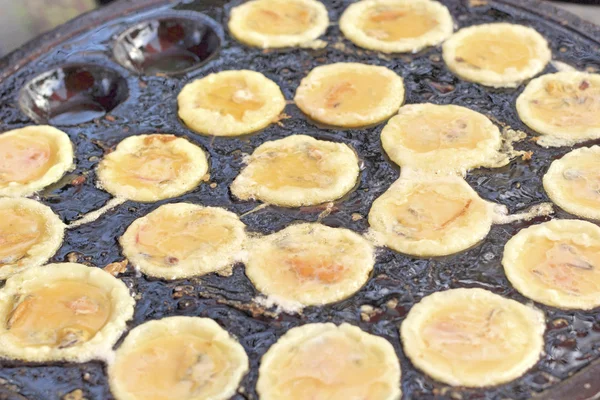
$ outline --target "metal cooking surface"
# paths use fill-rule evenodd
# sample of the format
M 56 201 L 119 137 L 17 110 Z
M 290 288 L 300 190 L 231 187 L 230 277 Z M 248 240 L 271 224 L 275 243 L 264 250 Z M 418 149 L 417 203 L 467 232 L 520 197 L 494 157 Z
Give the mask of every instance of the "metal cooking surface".
M 111 196 L 95 187 L 94 169 L 104 152 L 129 135 L 159 132 L 181 135 L 202 146 L 210 154 L 211 182 L 217 185 L 204 184 L 184 196 L 151 204 L 127 202 L 92 223 L 67 232 L 64 243 L 51 262 L 78 261 L 101 267 L 123 259 L 117 240 L 131 222 L 164 204 L 183 201 L 224 207 L 240 215 L 254 209 L 259 203 L 234 201 L 228 188 L 242 166 L 242 154 L 251 152 L 261 143 L 296 133 L 308 134 L 317 138 L 344 142 L 354 147 L 365 164 L 357 189 L 336 204 L 333 212 L 321 222 L 365 232 L 368 227 L 366 219 L 371 203 L 399 177 L 399 169 L 384 156 L 379 137 L 383 124 L 367 129 L 321 129 L 308 122 L 296 106 L 288 105 L 284 111 L 292 117 L 279 126 L 274 124 L 258 134 L 235 139 L 202 137 L 191 132 L 177 118 L 176 96 L 188 80 L 216 71 L 247 68 L 259 71 L 280 85 L 286 98 L 291 100 L 302 77 L 318 65 L 342 61 L 353 61 L 386 66 L 404 76 L 408 103 L 427 102 L 464 105 L 532 135 L 519 120 L 513 103 L 521 90 L 494 90 L 456 79 L 443 65 L 440 48 L 431 48 L 417 54 L 386 57 L 357 48 L 343 38 L 336 24 L 330 27 L 325 38 L 331 45 L 322 50 L 263 51 L 239 44 L 226 33 L 220 53 L 203 67 L 181 76 L 138 76 L 116 63 L 111 55 L 114 37 L 144 19 L 168 9 L 202 11 L 225 27 L 228 10 L 241 1 L 197 0 L 125 16 L 113 11 L 112 20 L 100 26 L 93 24 L 64 43 L 52 46 L 34 61 L 10 75 L 18 55 L 11 58 L 0 76 L 7 76 L 0 84 L 0 132 L 33 123 L 17 106 L 18 91 L 38 74 L 68 63 L 90 63 L 112 68 L 124 76 L 129 86 L 129 98 L 110 113 L 110 117 L 74 126 L 57 126 L 68 133 L 76 146 L 77 169 L 38 196 L 67 222 L 104 205 Z M 411 306 L 430 293 L 447 288 L 481 287 L 522 302 L 528 302 L 509 285 L 500 263 L 505 242 L 527 223 L 494 226 L 486 241 L 472 249 L 453 256 L 433 259 L 415 259 L 381 248 L 373 276 L 362 290 L 347 300 L 327 306 L 306 308 L 303 315 L 274 315 L 251 302 L 257 294 L 240 265 L 229 278 L 212 274 L 197 279 L 168 282 L 137 276 L 129 270 L 120 277 L 137 296 L 136 312 L 130 327 L 165 316 L 180 315 L 210 317 L 238 338 L 249 354 L 252 370 L 242 382 L 243 391 L 233 399 L 256 399 L 257 368 L 261 356 L 287 329 L 310 322 L 349 322 L 391 341 L 401 361 L 403 398 L 524 399 L 556 385 L 600 356 L 600 316 L 595 312 L 566 312 L 543 306 L 548 322 L 545 353 L 534 369 L 512 383 L 484 390 L 452 388 L 436 382 L 415 369 L 402 352 L 397 329 Z M 449 8 L 458 26 L 505 20 L 534 27 L 549 40 L 555 58 L 581 69 L 600 69 L 600 54 L 593 29 L 581 34 L 575 29 L 521 8 L 499 2 L 477 6 L 481 1 L 441 0 Z M 38 365 L 1 361 L 0 399 L 57 399 L 79 388 L 87 399 L 111 399 L 103 363 Z M 472 171 L 466 179 L 483 198 L 507 205 L 513 213 L 548 200 L 540 181 L 551 161 L 568 152 L 571 148 L 543 149 L 527 139 L 516 145 L 517 149 L 534 151 L 532 161 L 515 160 L 506 168 Z M 296 221 L 315 221 L 324 207 L 289 209 L 269 207 L 241 218 L 251 232 L 273 233 Z M 325 0 L 331 20 L 335 23 L 351 0 Z M 369 305 L 382 310 L 369 321 L 361 320 L 360 305 Z M 47 36 L 36 43 L 40 48 L 56 39 Z M 83 185 L 70 185 L 74 178 L 86 175 Z M 558 210 L 556 217 L 567 218 L 571 215 Z M 359 214 L 365 218 L 353 221 L 352 214 Z M 539 4 L 527 1 L 532 11 Z M 555 71 L 551 64 L 545 72 Z

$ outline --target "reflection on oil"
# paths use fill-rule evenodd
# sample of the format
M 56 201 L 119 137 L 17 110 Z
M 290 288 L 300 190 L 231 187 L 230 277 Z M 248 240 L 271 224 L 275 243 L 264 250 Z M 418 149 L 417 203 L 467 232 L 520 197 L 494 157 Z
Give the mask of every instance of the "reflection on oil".
M 128 89 L 126 81 L 117 71 L 94 65 L 78 64 L 72 64 L 42 74 L 32 80 L 22 89 L 19 100 L 22 111 L 38 123 L 49 123 L 53 125 L 75 125 L 91 121 L 102 117 L 114 109 L 128 97 Z
M 162 19 L 143 22 L 126 31 L 118 38 L 114 51 L 115 58 L 127 68 L 142 74 L 148 74 L 165 73 L 170 74 L 184 72 L 200 65 L 211 58 L 217 51 L 220 45 L 220 40 L 216 23 L 207 17 L 200 19 L 195 19 L 180 17 L 171 17 Z

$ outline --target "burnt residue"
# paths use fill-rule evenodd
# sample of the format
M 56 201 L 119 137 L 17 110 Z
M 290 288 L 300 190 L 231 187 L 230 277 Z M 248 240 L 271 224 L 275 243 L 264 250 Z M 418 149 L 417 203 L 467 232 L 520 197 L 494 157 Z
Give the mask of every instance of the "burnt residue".
M 542 187 L 542 177 L 552 161 L 569 152 L 569 148 L 543 149 L 530 140 L 536 135 L 520 122 L 513 104 L 522 89 L 491 89 L 457 79 L 445 68 L 439 48 L 431 48 L 414 55 L 386 56 L 360 49 L 344 39 L 335 23 L 328 30 L 325 38 L 331 45 L 322 50 L 294 49 L 264 51 L 239 44 L 225 33 L 218 56 L 190 72 L 179 76 L 139 75 L 119 65 L 112 57 L 115 38 L 140 22 L 161 16 L 169 9 L 202 12 L 226 28 L 228 11 L 240 1 L 200 0 L 177 3 L 165 1 L 161 8 L 124 16 L 122 4 L 111 20 L 100 25 L 88 20 L 88 27 L 58 46 L 54 35 L 38 42 L 40 48 L 55 43 L 35 60 L 12 73 L 18 54 L 10 57 L 12 64 L 0 71 L 6 78 L 0 82 L 0 132 L 33 123 L 19 108 L 16 96 L 25 84 L 43 72 L 71 63 L 93 64 L 116 71 L 126 80 L 130 96 L 106 116 L 84 124 L 58 127 L 66 131 L 76 145 L 77 169 L 38 196 L 68 223 L 104 205 L 111 196 L 96 187 L 95 167 L 106 152 L 129 135 L 163 132 L 183 136 L 205 148 L 210 155 L 211 180 L 184 196 L 152 204 L 126 202 L 89 224 L 68 231 L 63 245 L 52 261 L 61 262 L 74 259 L 100 267 L 123 260 L 117 240 L 131 222 L 163 204 L 184 201 L 225 208 L 241 215 L 256 208 L 260 203 L 235 201 L 228 187 L 240 171 L 244 154 L 249 154 L 262 143 L 297 133 L 346 143 L 355 148 L 364 165 L 357 189 L 335 204 L 323 224 L 366 232 L 369 207 L 399 176 L 399 169 L 386 158 L 379 139 L 383 124 L 365 129 L 334 129 L 314 126 L 292 103 L 284 111 L 291 117 L 254 135 L 237 138 L 210 138 L 191 133 L 177 117 L 176 96 L 186 82 L 211 72 L 245 68 L 260 71 L 280 85 L 286 98 L 290 101 L 302 78 L 314 67 L 327 63 L 351 61 L 387 66 L 405 77 L 407 103 L 459 104 L 481 112 L 514 128 L 530 134 L 516 149 L 533 152 L 531 160 L 516 159 L 504 168 L 473 170 L 466 179 L 483 198 L 506 205 L 514 213 L 549 200 Z M 544 219 L 537 220 L 493 227 L 489 236 L 482 244 L 457 255 L 432 259 L 414 259 L 383 248 L 379 251 L 375 271 L 366 286 L 350 299 L 322 307 L 309 307 L 300 315 L 277 315 L 251 302 L 257 294 L 239 264 L 228 277 L 212 274 L 197 279 L 168 282 L 136 276 L 130 269 L 119 276 L 137 297 L 136 312 L 130 328 L 147 321 L 173 315 L 210 317 L 238 338 L 249 354 L 252 369 L 234 400 L 258 398 L 255 390 L 259 360 L 269 347 L 290 328 L 310 322 L 348 322 L 391 341 L 402 363 L 402 388 L 406 399 L 460 398 L 465 399 L 525 399 L 552 388 L 600 357 L 600 316 L 595 312 L 562 311 L 537 304 L 547 315 L 546 351 L 539 363 L 524 376 L 508 384 L 484 390 L 452 388 L 434 381 L 414 368 L 403 353 L 397 329 L 410 308 L 424 296 L 446 288 L 480 287 L 522 302 L 530 302 L 511 287 L 501 268 L 503 245 L 520 229 Z M 444 0 L 459 27 L 486 22 L 509 21 L 533 26 L 549 39 L 556 59 L 580 68 L 595 71 L 600 68 L 599 31 L 555 11 L 551 21 L 548 7 L 533 1 L 504 0 L 519 6 L 493 1 Z M 59 399 L 79 388 L 87 399 L 112 399 L 103 363 L 36 365 L 2 361 L 0 373 L 0 399 Z M 251 232 L 273 233 L 296 221 L 316 221 L 325 207 L 290 209 L 267 207 L 242 217 Z M 334 23 L 351 0 L 325 0 Z M 372 318 L 360 318 L 363 304 L 373 308 Z M 559 209 L 557 217 L 573 217 Z M 554 72 L 550 65 L 545 72 Z

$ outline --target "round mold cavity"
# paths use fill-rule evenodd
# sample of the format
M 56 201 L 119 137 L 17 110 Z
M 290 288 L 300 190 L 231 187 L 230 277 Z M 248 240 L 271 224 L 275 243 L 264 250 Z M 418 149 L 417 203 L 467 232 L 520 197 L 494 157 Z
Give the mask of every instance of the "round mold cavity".
M 116 40 L 113 52 L 116 60 L 126 68 L 140 74 L 151 75 L 159 73 L 171 75 L 184 73 L 200 67 L 216 55 L 220 48 L 223 35 L 221 27 L 212 19 L 203 15 L 188 16 L 176 15 L 168 15 L 144 21 L 123 32 Z
M 48 123 L 52 125 L 75 125 L 91 121 L 106 115 L 127 99 L 129 92 L 126 79 L 115 70 L 93 64 L 70 64 L 44 73 L 36 77 L 24 86 L 19 97 L 19 104 L 25 114 L 38 123 Z

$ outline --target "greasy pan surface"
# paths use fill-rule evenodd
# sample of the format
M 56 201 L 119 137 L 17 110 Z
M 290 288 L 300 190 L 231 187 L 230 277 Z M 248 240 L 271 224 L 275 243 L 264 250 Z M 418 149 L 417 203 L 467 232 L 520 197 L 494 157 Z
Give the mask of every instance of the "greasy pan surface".
M 241 1 L 198 0 L 184 3 L 161 1 L 124 2 L 77 20 L 0 61 L 0 132 L 33 123 L 18 107 L 18 90 L 41 72 L 75 61 L 110 67 L 127 79 L 130 97 L 110 113 L 111 117 L 73 126 L 57 126 L 69 134 L 76 147 L 77 169 L 58 183 L 39 194 L 39 200 L 53 208 L 67 223 L 105 204 L 111 196 L 95 187 L 95 167 L 105 151 L 129 135 L 158 132 L 181 135 L 202 146 L 210 155 L 212 187 L 206 183 L 184 196 L 152 204 L 127 202 L 92 223 L 67 232 L 63 246 L 51 261 L 77 260 L 101 267 L 123 259 L 117 241 L 130 223 L 165 203 L 185 201 L 199 204 L 222 206 L 240 215 L 254 209 L 259 203 L 235 201 L 227 189 L 242 167 L 242 154 L 251 152 L 261 143 L 296 133 L 347 143 L 354 147 L 365 164 L 356 190 L 335 204 L 334 211 L 321 222 L 334 227 L 342 226 L 364 233 L 368 228 L 366 218 L 353 221 L 353 213 L 366 217 L 373 201 L 399 177 L 399 170 L 383 154 L 379 137 L 383 124 L 367 129 L 321 129 L 311 124 L 293 104 L 284 110 L 292 117 L 255 135 L 235 139 L 202 137 L 187 130 L 177 117 L 176 97 L 183 85 L 193 78 L 219 70 L 248 68 L 260 71 L 280 85 L 286 98 L 291 99 L 302 77 L 317 65 L 342 61 L 353 61 L 387 66 L 405 77 L 408 103 L 431 102 L 466 106 L 533 135 L 519 120 L 514 105 L 520 90 L 493 90 L 457 79 L 444 67 L 439 47 L 416 54 L 381 58 L 377 53 L 360 50 L 343 38 L 336 24 L 329 28 L 325 39 L 331 44 L 324 50 L 286 50 L 265 52 L 242 45 L 226 34 L 219 54 L 204 66 L 181 76 L 139 76 L 118 65 L 112 57 L 113 39 L 138 21 L 170 9 L 202 11 L 226 27 L 228 11 Z M 509 285 L 501 266 L 502 249 L 509 238 L 529 223 L 495 226 L 484 243 L 460 254 L 436 259 L 413 259 L 382 248 L 372 278 L 354 297 L 326 307 L 308 307 L 301 316 L 283 314 L 276 316 L 251 301 L 257 294 L 240 265 L 229 278 L 214 273 L 198 279 L 168 282 L 137 276 L 130 270 L 120 276 L 138 298 L 132 328 L 148 320 L 174 315 L 210 317 L 238 338 L 249 354 L 252 369 L 242 382 L 243 389 L 234 399 L 257 399 L 255 388 L 260 357 L 287 329 L 310 322 L 348 322 L 391 341 L 401 361 L 403 398 L 525 399 L 550 389 L 542 398 L 584 399 L 598 390 L 582 385 L 586 377 L 566 379 L 600 357 L 600 317 L 597 312 L 567 312 L 540 305 L 548 319 L 545 354 L 531 371 L 509 384 L 484 390 L 450 388 L 432 380 L 413 367 L 401 349 L 398 328 L 410 308 L 424 296 L 446 288 L 481 287 L 522 302 L 528 302 Z M 460 0 L 444 0 L 459 27 L 486 22 L 509 21 L 532 26 L 550 41 L 555 58 L 581 69 L 600 69 L 599 30 L 555 9 L 532 1 L 516 0 L 491 2 Z M 58 399 L 79 388 L 87 399 L 111 399 L 103 363 L 36 365 L 2 361 L 0 372 L 0 399 Z M 516 148 L 534 152 L 532 161 L 514 160 L 509 166 L 494 170 L 475 170 L 468 175 L 468 182 L 485 198 L 506 205 L 513 213 L 548 200 L 540 182 L 551 161 L 568 152 L 569 148 L 546 150 L 525 139 Z M 292 209 L 269 207 L 241 218 L 252 232 L 269 233 L 280 230 L 295 221 L 316 221 L 324 207 Z M 325 0 L 334 24 L 351 0 Z M 369 321 L 361 320 L 360 305 L 369 305 L 381 310 Z M 84 184 L 72 185 L 74 178 L 86 175 Z M 572 217 L 559 209 L 556 218 Z M 151 10 L 139 10 L 150 3 L 158 7 Z M 595 378 L 592 366 L 583 372 Z M 554 72 L 552 64 L 544 72 Z

